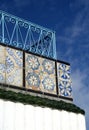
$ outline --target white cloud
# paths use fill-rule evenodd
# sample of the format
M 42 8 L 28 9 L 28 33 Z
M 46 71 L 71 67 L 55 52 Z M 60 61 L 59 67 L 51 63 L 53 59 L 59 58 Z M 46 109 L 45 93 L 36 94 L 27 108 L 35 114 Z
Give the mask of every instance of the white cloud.
M 87 81 L 88 77 L 88 72 L 86 68 L 86 70 L 81 72 L 80 70 L 77 70 L 72 73 L 73 88 L 73 91 L 74 103 L 79 106 L 85 110 L 86 114 L 87 128 L 89 128 L 88 122 L 89 120 L 89 84 L 87 87 L 85 83 Z
M 59 38 L 57 38 L 60 42 L 64 43 L 65 42 L 69 44 L 71 44 L 75 43 L 76 39 L 81 36 L 81 38 L 86 37 L 88 34 L 89 36 L 89 28 L 88 30 L 89 26 L 89 23 L 88 25 L 89 21 L 89 15 L 88 11 L 89 13 L 89 8 L 87 8 L 87 5 L 85 6 L 81 9 L 78 11 L 77 10 L 76 18 L 75 16 L 72 24 L 73 25 L 70 25 L 65 28 L 64 27 L 64 32 L 63 30 L 64 34 L 57 37 Z M 87 41 L 85 40 L 89 40 L 89 37 L 88 39 L 86 38 L 83 40 Z M 75 5 L 77 4 L 76 2 Z

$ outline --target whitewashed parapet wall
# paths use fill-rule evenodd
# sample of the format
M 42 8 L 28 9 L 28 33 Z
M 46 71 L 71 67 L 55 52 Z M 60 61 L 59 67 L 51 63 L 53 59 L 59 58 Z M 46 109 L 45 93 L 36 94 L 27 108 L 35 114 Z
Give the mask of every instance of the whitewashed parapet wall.
M 62 111 L 54 109 L 47 108 L 37 107 L 30 105 L 26 105 L 19 103 L 15 103 L 8 101 L 0 100 L 0 130 L 86 130 L 85 121 L 85 116 L 81 114 L 71 113 L 73 112 Z

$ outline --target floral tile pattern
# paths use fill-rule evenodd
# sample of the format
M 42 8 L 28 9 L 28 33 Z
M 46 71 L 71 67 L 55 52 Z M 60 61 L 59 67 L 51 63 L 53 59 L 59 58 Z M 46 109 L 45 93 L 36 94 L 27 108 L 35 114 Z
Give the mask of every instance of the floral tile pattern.
M 8 47 L 6 49 L 6 63 L 7 67 L 8 65 L 12 66 L 14 64 L 15 67 L 19 67 L 22 68 L 23 66 L 23 59 L 22 61 L 23 57 L 23 53 L 20 51 L 13 49 L 12 49 Z
M 71 85 L 70 70 L 70 66 L 65 64 L 59 63 L 57 63 L 57 72 L 58 78 L 57 76 L 58 80 L 58 85 L 59 95 L 62 96 L 71 97 L 72 88 Z
M 23 75 L 22 72 L 23 68 L 21 67 L 23 67 L 23 63 L 22 59 L 23 57 L 23 53 L 20 51 L 13 49 L 12 49 L 8 47 L 6 47 L 0 46 L 0 80 L 1 83 L 5 83 L 11 85 L 22 86 L 22 79 Z M 3 60 L 1 60 L 2 57 Z
M 49 73 L 47 74 L 52 74 L 54 70 L 53 66 L 53 62 L 51 62 L 46 59 L 45 59 L 42 64 L 43 67 L 45 72 Z
M 28 67 L 34 70 L 37 70 L 39 68 L 39 64 L 40 65 L 37 57 L 32 55 L 28 55 L 27 59 L 26 60 L 29 66 Z
M 71 96 L 72 89 L 71 86 L 71 82 L 59 80 L 60 83 L 59 84 L 60 93 L 58 93 L 62 95 L 60 96 Z
M 5 51 L 5 47 L 4 47 L 0 45 L 0 64 L 3 64 L 1 63 L 5 64 L 5 54 L 6 56 Z
M 32 86 L 39 87 L 40 82 L 39 75 L 38 75 L 35 73 L 28 73 L 26 79 L 27 77 L 28 85 L 32 87 L 34 87 Z
M 14 67 L 13 71 L 12 71 L 8 73 L 6 73 L 6 83 L 12 85 L 19 86 L 17 87 L 22 87 L 23 86 L 22 83 L 23 76 L 22 75 L 22 69 L 15 67 Z
M 7 47 L 6 50 L 6 83 L 12 85 L 20 86 L 21 88 L 22 84 L 23 74 L 22 75 L 23 71 L 23 53 L 20 51 L 13 49 Z
M 47 77 L 46 76 L 42 82 L 44 89 L 51 91 L 55 90 L 54 89 L 54 84 L 51 78 Z
M 6 78 L 5 72 L 6 68 L 5 63 L 5 55 L 6 57 L 5 51 L 5 47 L 4 47 L 0 45 L 0 83 L 5 83 L 5 76 Z
M 0 83 L 5 83 L 5 73 L 0 72 Z
M 23 56 L 23 52 L 18 50 L 7 47 L 1 46 L 0 44 L 0 83 L 5 83 L 9 85 L 14 85 L 20 87 L 24 86 L 23 85 L 23 76 L 25 77 L 25 82 L 26 88 L 43 92 L 53 94 L 57 94 L 56 87 L 57 87 L 56 85 L 55 62 L 56 61 L 49 60 L 45 58 L 40 57 L 32 54 L 25 53 L 25 71 L 25 75 L 23 75 Z M 71 78 L 70 77 L 70 65 L 68 65 L 61 63 L 57 62 L 57 71 L 58 89 L 58 95 L 61 96 L 67 97 L 71 98 L 72 96 Z
M 56 94 L 56 86 L 55 71 L 55 62 L 47 59 L 32 55 L 33 54 L 27 54 L 26 52 L 25 56 L 26 70 L 25 68 L 26 72 L 26 88 L 36 90 L 40 90 L 40 91 L 49 93 Z

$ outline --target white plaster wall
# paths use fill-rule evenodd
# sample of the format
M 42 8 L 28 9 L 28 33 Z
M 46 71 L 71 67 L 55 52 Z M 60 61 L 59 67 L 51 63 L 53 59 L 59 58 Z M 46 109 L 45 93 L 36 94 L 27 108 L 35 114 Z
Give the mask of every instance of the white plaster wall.
M 54 110 L 47 108 L 35 107 L 31 105 L 24 105 L 20 103 L 12 103 L 14 102 L 0 100 L 0 130 L 86 130 L 85 123 L 85 117 L 81 114 L 77 114 L 70 112 L 55 110 Z

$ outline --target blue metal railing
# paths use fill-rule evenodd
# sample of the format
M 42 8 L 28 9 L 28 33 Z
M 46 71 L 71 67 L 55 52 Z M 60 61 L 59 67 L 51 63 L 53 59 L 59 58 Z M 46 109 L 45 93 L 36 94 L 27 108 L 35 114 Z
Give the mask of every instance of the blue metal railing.
M 19 48 L 23 50 L 28 50 L 30 52 L 36 53 L 44 56 L 49 57 L 56 59 L 56 47 L 55 36 L 55 32 L 46 28 L 40 26 L 32 23 L 23 19 L 20 18 L 7 13 L 3 11 L 0 11 L 0 42 L 4 44 L 13 46 Z

